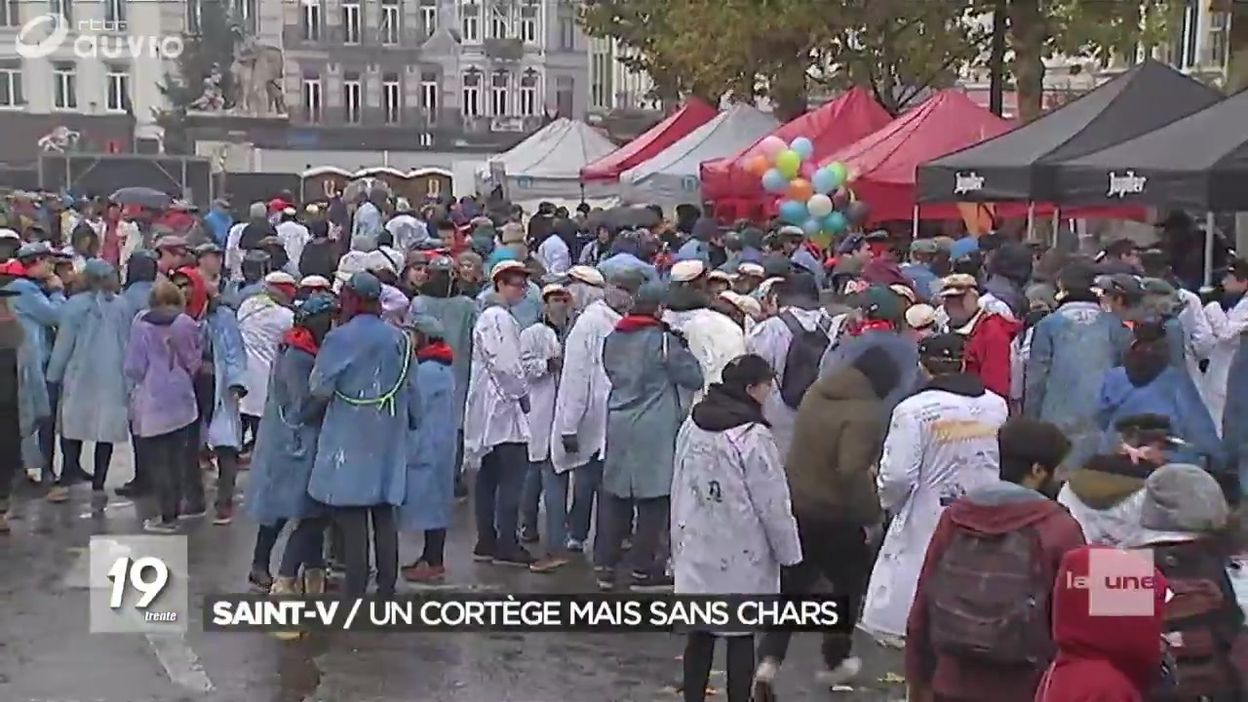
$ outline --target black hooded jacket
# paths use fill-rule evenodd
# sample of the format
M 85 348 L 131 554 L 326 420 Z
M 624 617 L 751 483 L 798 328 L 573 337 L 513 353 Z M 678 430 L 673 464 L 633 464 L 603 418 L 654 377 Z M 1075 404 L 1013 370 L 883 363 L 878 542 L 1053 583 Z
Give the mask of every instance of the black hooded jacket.
M 761 405 L 746 393 L 731 390 L 718 382 L 710 387 L 705 397 L 692 409 L 691 418 L 698 427 L 706 431 L 721 432 L 749 423 L 755 423 L 770 426 L 764 418 Z

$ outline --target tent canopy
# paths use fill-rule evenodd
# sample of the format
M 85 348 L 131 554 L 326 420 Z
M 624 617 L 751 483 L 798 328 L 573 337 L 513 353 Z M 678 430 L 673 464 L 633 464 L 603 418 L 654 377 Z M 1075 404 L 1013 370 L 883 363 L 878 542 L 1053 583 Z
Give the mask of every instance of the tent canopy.
M 1142 204 L 1210 211 L 1248 211 L 1248 91 L 1242 91 L 1216 104 L 1156 130 L 1100 151 L 1055 164 L 1055 182 L 1060 202 L 1078 204 Z
M 800 136 L 810 138 L 814 145 L 814 158 L 819 159 L 885 126 L 893 119 L 875 100 L 868 89 L 855 87 L 834 100 L 786 123 L 765 136 L 774 135 L 788 142 Z M 700 169 L 703 191 L 707 200 L 738 199 L 742 208 L 747 209 L 768 199 L 758 178 L 745 171 L 746 161 L 756 153 L 762 137 L 741 151 L 725 158 L 704 162 Z
M 477 170 L 476 178 L 479 191 L 484 192 L 496 185 L 490 181 L 490 163 L 502 163 L 505 169 L 509 196 L 514 202 L 538 198 L 562 198 L 578 200 L 609 195 L 600 188 L 581 188 L 580 171 L 585 165 L 606 155 L 615 149 L 615 145 L 598 131 L 581 121 L 559 118 L 528 137 L 507 152 L 491 159 Z
M 845 163 L 851 178 L 850 187 L 858 198 L 867 201 L 871 208 L 873 221 L 910 220 L 916 200 L 916 170 L 919 164 L 1008 131 L 1011 124 L 974 103 L 958 90 L 942 90 L 914 109 L 877 131 L 818 161 L 819 166 L 838 161 Z M 959 216 L 955 205 L 924 209 L 923 216 L 955 218 Z
M 677 141 L 716 116 L 716 110 L 696 97 L 687 101 L 676 111 L 622 147 L 582 168 L 581 175 L 584 180 L 618 180 L 621 173 L 642 163 L 658 154 Z
M 1215 103 L 1223 97 L 1217 91 L 1161 63 L 1149 59 L 1073 101 L 1007 133 L 921 165 L 918 172 L 919 196 L 921 202 L 964 201 L 1050 201 L 1053 197 L 1053 162 L 1076 158 L 1147 133 Z
M 624 201 L 647 204 L 657 204 L 666 208 L 679 204 L 689 203 L 701 206 L 703 201 L 699 179 L 699 167 L 702 162 L 739 151 L 774 129 L 778 124 L 774 117 L 745 104 L 738 103 L 687 135 L 651 159 L 621 175 Z

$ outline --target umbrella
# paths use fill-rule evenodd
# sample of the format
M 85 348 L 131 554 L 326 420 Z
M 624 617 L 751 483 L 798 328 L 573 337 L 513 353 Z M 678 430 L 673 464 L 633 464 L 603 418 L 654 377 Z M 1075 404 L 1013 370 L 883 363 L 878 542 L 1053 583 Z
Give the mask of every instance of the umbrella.
M 614 229 L 646 227 L 651 229 L 661 223 L 662 219 L 651 210 L 644 207 L 630 207 L 624 206 L 598 212 L 591 212 L 587 219 L 587 223 L 591 231 L 604 224 Z
M 123 205 L 134 205 L 161 210 L 168 208 L 174 199 L 169 195 L 156 189 L 145 187 L 126 187 L 116 191 L 109 197 L 112 202 Z

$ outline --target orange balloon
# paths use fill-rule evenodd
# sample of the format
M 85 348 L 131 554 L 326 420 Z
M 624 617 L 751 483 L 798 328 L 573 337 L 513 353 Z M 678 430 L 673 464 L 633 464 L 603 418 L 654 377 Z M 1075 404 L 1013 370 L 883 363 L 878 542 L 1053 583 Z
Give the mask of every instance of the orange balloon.
M 756 177 L 761 178 L 766 172 L 770 166 L 765 155 L 761 154 L 757 154 L 747 159 L 746 166 L 747 172 Z
M 814 192 L 813 187 L 808 180 L 801 178 L 794 178 L 790 183 L 786 193 L 787 197 L 798 202 L 804 203 L 813 196 Z

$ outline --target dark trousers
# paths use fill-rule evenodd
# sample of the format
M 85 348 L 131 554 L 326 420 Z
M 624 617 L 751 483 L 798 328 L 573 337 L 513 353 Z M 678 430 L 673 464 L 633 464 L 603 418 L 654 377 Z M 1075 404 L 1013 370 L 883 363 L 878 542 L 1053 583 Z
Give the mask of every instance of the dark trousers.
M 54 457 L 56 442 L 56 424 L 59 413 L 59 404 L 61 385 L 54 383 L 47 383 L 47 389 L 51 412 L 49 416 L 38 421 L 37 432 L 37 439 L 43 462 L 41 480 L 46 485 L 50 485 L 55 480 L 54 465 Z
M 716 636 L 708 632 L 697 631 L 688 633 L 683 658 L 683 702 L 704 702 L 713 660 Z M 726 636 L 727 662 L 726 670 L 728 702 L 750 702 L 752 681 L 754 670 L 754 645 L 753 636 Z
M 519 443 L 506 443 L 495 446 L 482 459 L 476 482 L 474 504 L 479 548 L 488 553 L 499 556 L 515 554 L 520 548 L 517 539 L 518 510 L 525 476 L 528 471 L 527 445 Z
M 148 488 L 152 484 L 146 472 L 141 447 L 142 440 L 138 437 L 133 435 L 131 437 L 131 446 L 134 468 L 134 473 L 133 484 L 142 488 Z
M 294 577 L 298 575 L 301 566 L 307 569 L 323 569 L 323 551 L 324 535 L 329 519 L 322 517 L 300 519 L 297 526 L 288 538 L 278 571 L 279 576 Z
M 103 490 L 113 452 L 113 443 L 95 442 L 93 452 L 93 459 L 92 486 L 94 490 Z M 62 438 L 61 445 L 63 456 L 62 481 L 67 482 L 67 476 L 75 475 L 82 471 L 81 462 L 81 455 L 84 442 L 76 440 Z
M 200 449 L 203 445 L 203 424 L 198 419 L 188 427 L 188 435 L 185 444 L 185 457 L 183 463 L 184 472 L 181 484 L 181 498 L 190 512 L 200 512 L 206 507 L 206 501 L 203 480 L 203 471 L 200 464 Z
M 14 481 L 23 468 L 21 452 L 21 439 L 20 422 L 15 393 L 12 404 L 0 403 L 0 515 L 5 513 L 9 510 Z M 0 379 L 1 383 L 10 379 Z M 9 358 L 14 359 L 14 355 L 10 354 Z M 4 370 L 0 365 L 0 373 Z
M 286 519 L 281 519 L 273 524 L 259 526 L 253 556 L 252 568 L 265 573 L 269 572 L 272 553 L 280 534 L 286 523 Z
M 604 492 L 600 493 L 600 511 L 599 530 L 594 549 L 594 560 L 596 566 L 614 570 L 620 565 L 623 540 L 632 532 L 634 506 L 637 513 L 637 529 L 630 553 L 633 571 L 647 576 L 660 575 L 665 571 L 668 554 L 662 535 L 669 527 L 670 498 L 666 496 L 646 499 L 621 498 Z
M 814 593 L 822 575 L 831 583 L 833 594 L 846 598 L 848 606 L 840 611 L 847 621 L 843 632 L 823 633 L 821 649 L 824 662 L 831 670 L 851 655 L 852 632 L 856 624 L 873 558 L 863 527 L 854 524 L 818 521 L 798 516 L 797 523 L 805 559 L 796 566 L 781 568 L 781 593 L 789 595 Z M 770 657 L 782 663 L 787 653 L 791 631 L 771 630 L 763 635 L 758 651 L 760 659 Z
M 530 462 L 522 486 L 520 510 L 520 530 L 526 534 L 538 534 L 538 518 L 540 501 L 542 496 L 542 462 Z
M 398 569 L 398 541 L 394 507 L 389 504 L 357 507 L 333 507 L 333 518 L 342 530 L 345 550 L 346 579 L 344 594 L 348 597 L 363 597 L 367 591 L 369 568 L 368 550 L 370 516 L 372 521 L 374 555 L 377 571 L 377 595 L 385 597 L 394 595 Z
M 603 459 L 599 456 L 595 456 L 586 464 L 571 470 L 573 498 L 567 521 L 568 535 L 570 539 L 583 543 L 588 539 L 591 523 L 593 519 L 595 502 L 600 496 L 603 471 Z M 598 523 L 602 520 L 602 506 L 598 506 Z M 599 529 L 597 534 L 603 533 Z
M 443 529 L 433 529 L 424 531 L 424 542 L 422 555 L 419 560 L 424 562 L 431 566 L 442 566 L 444 562 L 444 555 L 447 531 L 444 527 Z
M 239 462 L 237 449 L 229 447 L 213 448 L 217 461 L 218 473 L 217 492 L 215 506 L 219 508 L 233 505 L 234 495 Z
M 184 484 L 188 469 L 186 465 L 190 452 L 188 448 L 192 434 L 192 424 L 158 436 L 140 438 L 140 448 L 147 471 L 154 484 L 161 516 L 164 521 L 172 521 L 177 519 L 184 490 Z

